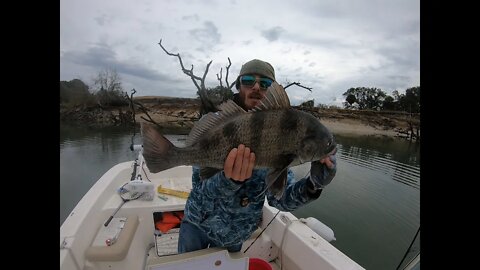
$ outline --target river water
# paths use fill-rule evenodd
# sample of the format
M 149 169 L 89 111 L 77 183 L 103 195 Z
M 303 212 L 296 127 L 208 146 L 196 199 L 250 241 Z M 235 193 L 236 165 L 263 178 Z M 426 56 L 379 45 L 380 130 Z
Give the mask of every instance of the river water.
M 333 181 L 323 192 L 319 199 L 293 212 L 298 217 L 315 217 L 334 230 L 336 241 L 330 242 L 341 251 L 367 269 L 377 270 L 396 269 L 409 248 L 420 226 L 420 145 L 401 139 L 364 136 L 335 136 L 338 144 L 337 159 L 338 172 Z M 133 130 L 119 127 L 99 128 L 78 127 L 60 124 L 60 226 L 90 187 L 110 168 L 118 163 L 135 159 L 135 154 L 129 148 L 132 141 Z M 309 165 L 302 165 L 293 168 L 297 179 L 308 175 Z M 419 235 L 415 240 L 406 258 L 408 260 L 419 251 Z M 136 145 L 141 143 L 140 137 L 137 133 L 133 140 Z M 173 138 L 180 135 L 168 135 Z

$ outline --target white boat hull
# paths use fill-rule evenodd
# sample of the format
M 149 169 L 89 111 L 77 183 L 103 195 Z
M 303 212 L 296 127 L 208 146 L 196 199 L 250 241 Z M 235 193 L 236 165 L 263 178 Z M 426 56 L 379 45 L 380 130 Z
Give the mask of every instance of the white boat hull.
M 290 213 L 280 212 L 247 252 L 243 252 L 253 241 L 279 211 L 265 204 L 263 214 L 263 223 L 251 239 L 245 242 L 240 252 L 232 253 L 219 249 L 211 249 L 178 255 L 158 256 L 155 245 L 155 236 L 154 213 L 184 210 L 185 199 L 168 195 L 166 201 L 156 195 L 152 201 L 134 200 L 125 203 L 115 214 L 115 218 L 128 218 L 124 226 L 114 244 L 110 246 L 104 245 L 98 240 L 105 228 L 104 224 L 123 202 L 116 190 L 131 179 L 134 162 L 124 162 L 113 167 L 100 178 L 75 207 L 60 228 L 60 270 L 103 269 L 117 269 L 121 270 L 146 269 L 188 269 L 188 263 L 196 265 L 198 269 L 202 269 L 200 261 L 206 261 L 206 269 L 248 269 L 248 257 L 261 258 L 269 262 L 273 269 L 284 269 L 288 270 L 307 269 L 364 269 L 320 236 Z M 179 190 L 191 190 L 191 166 L 180 166 L 155 174 L 141 172 L 144 180 L 149 179 L 154 185 Z M 216 263 L 224 262 L 223 267 L 208 264 L 209 259 Z M 216 259 L 219 255 L 223 260 Z

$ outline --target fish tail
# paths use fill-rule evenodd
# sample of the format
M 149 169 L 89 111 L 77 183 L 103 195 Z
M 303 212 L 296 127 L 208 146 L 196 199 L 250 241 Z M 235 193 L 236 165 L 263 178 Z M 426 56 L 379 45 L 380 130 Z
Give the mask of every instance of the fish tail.
M 145 160 L 147 167 L 151 173 L 155 173 L 174 167 L 178 165 L 172 157 L 174 157 L 177 151 L 177 147 L 176 147 L 167 139 L 161 134 L 157 130 L 153 125 L 142 123 L 141 127 L 141 131 L 143 138 L 143 156 Z

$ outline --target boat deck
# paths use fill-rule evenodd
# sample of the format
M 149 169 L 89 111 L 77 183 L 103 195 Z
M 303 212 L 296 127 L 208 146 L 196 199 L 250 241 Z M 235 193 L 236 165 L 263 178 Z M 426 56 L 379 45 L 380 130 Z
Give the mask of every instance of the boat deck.
M 157 232 L 155 236 L 155 247 L 149 251 L 145 270 L 153 270 L 157 266 L 180 260 L 186 261 L 190 258 L 198 257 L 198 255 L 215 254 L 226 250 L 215 248 L 209 248 L 202 251 L 188 253 L 179 255 L 177 251 L 179 232 L 179 228 L 174 228 L 165 233 Z M 254 241 L 259 232 L 257 231 L 252 238 L 246 241 L 243 246 L 242 251 L 234 253 L 228 253 L 232 260 L 236 260 L 249 257 L 242 252 Z M 273 270 L 281 269 L 276 263 L 276 260 L 274 260 L 268 264 L 270 264 Z

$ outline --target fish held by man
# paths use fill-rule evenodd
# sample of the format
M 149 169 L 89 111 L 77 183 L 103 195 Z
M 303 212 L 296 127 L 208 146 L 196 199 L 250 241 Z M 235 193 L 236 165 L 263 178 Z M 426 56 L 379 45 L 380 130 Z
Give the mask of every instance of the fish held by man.
M 251 149 L 256 158 L 255 168 L 269 168 L 266 180 L 267 187 L 276 198 L 280 198 L 284 191 L 287 178 L 287 168 L 307 162 L 319 160 L 336 152 L 336 144 L 332 134 L 318 119 L 308 113 L 292 108 L 288 97 L 282 86 L 274 82 L 267 92 L 265 97 L 259 105 L 251 110 L 246 111 L 230 99 L 218 106 L 219 111 L 206 114 L 200 121 L 196 122 L 187 139 L 185 147 L 176 147 L 158 131 L 153 125 L 142 123 L 141 131 L 143 136 L 143 155 L 147 166 L 151 173 L 156 173 L 180 165 L 196 165 L 202 168 L 205 174 L 201 177 L 206 178 L 223 169 L 225 160 L 230 150 L 242 144 Z

